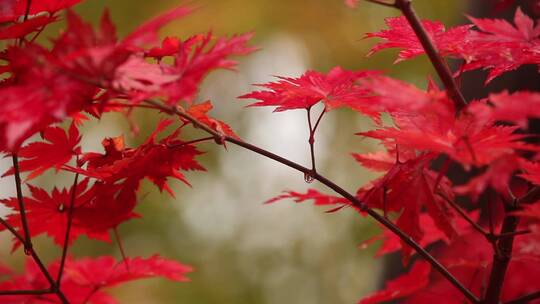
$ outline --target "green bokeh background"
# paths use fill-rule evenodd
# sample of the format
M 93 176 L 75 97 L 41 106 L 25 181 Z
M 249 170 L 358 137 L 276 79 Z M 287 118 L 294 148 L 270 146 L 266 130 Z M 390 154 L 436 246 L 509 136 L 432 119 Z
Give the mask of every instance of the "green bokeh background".
M 377 243 L 363 250 L 358 245 L 378 232 L 376 223 L 347 209 L 328 215 L 323 208 L 289 202 L 267 205 L 261 203 L 285 189 L 303 191 L 309 187 L 321 188 L 315 183 L 307 185 L 299 173 L 233 146 L 223 147 L 202 143 L 201 148 L 208 152 L 200 159 L 209 172 L 187 175 L 192 187 L 173 181 L 172 186 L 176 193 L 175 199 L 162 194 L 152 184 L 144 184 L 140 192 L 138 212 L 143 217 L 121 225 L 119 231 L 128 256 L 149 256 L 156 253 L 194 266 L 190 283 L 178 283 L 157 279 L 128 283 L 112 290 L 121 303 L 311 303 L 352 303 L 379 286 L 383 260 L 373 258 Z M 337 65 L 347 69 L 376 69 L 421 86 L 426 85 L 426 74 L 435 76 L 425 57 L 392 65 L 397 52 L 385 51 L 368 58 L 364 56 L 375 41 L 362 39 L 364 33 L 376 31 L 384 27 L 384 18 L 397 15 L 397 11 L 361 1 L 357 9 L 349 9 L 339 0 L 250 0 L 201 0 L 188 3 L 199 8 L 193 14 L 167 26 L 161 34 L 183 37 L 212 30 L 216 36 L 255 31 L 252 44 L 261 48 L 258 52 L 239 60 L 238 72 L 216 71 L 204 82 L 199 100 L 212 99 L 215 105 L 214 115 L 230 124 L 242 138 L 308 165 L 308 152 L 305 113 L 271 113 L 271 109 L 245 109 L 246 101 L 236 101 L 235 97 L 255 89 L 249 84 L 272 80 L 271 75 L 297 76 L 307 69 L 326 71 Z M 373 141 L 362 140 L 352 134 L 372 128 L 370 121 L 351 111 L 336 110 L 325 117 L 317 136 L 318 166 L 323 174 L 352 191 L 377 176 L 356 165 L 349 153 L 381 150 Z M 85 0 L 74 9 L 87 20 L 96 23 L 105 7 L 109 8 L 121 38 L 147 19 L 182 3 L 166 0 L 142 1 L 117 0 L 113 1 Z M 134 117 L 141 129 L 140 135 L 131 135 L 127 122 L 121 116 L 109 115 L 99 122 L 87 123 L 83 143 L 85 150 L 101 151 L 99 143 L 103 137 L 125 133 L 130 146 L 142 142 L 162 116 L 137 111 Z M 414 2 L 420 17 L 440 20 L 449 26 L 459 22 L 463 8 L 460 0 L 418 0 Z M 70 250 L 74 256 L 112 255 L 121 258 L 116 244 L 98 243 L 82 238 Z M 10 237 L 4 233 L 0 235 L 3 248 L 0 257 L 6 264 L 22 265 L 22 252 L 9 255 Z M 47 238 L 38 238 L 36 246 L 50 262 L 60 251 Z M 70 176 L 50 174 L 36 181 L 46 187 L 69 184 Z M 61 23 L 51 27 L 41 38 L 52 37 L 63 27 Z M 191 131 L 185 137 L 196 138 L 200 133 Z

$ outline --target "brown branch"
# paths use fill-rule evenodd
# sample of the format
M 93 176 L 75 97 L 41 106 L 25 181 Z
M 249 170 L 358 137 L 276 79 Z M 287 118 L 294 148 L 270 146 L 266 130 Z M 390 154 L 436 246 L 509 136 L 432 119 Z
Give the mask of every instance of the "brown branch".
M 366 1 L 386 6 L 396 7 L 401 11 L 409 23 L 430 60 L 438 75 L 445 87 L 448 95 L 454 102 L 455 105 L 458 112 L 468 104 L 458 87 L 447 64 L 441 56 L 437 48 L 421 22 L 412 6 L 412 0 L 395 0 L 395 3 L 391 4 L 380 1 L 366 0 Z
M 539 199 L 540 201 L 540 188 L 539 186 L 535 186 L 525 194 L 525 195 L 518 199 L 517 203 L 521 205 L 524 204 L 531 204 L 537 202 Z
M 55 293 L 52 290 L 48 289 L 43 289 L 41 290 L 10 290 L 0 291 L 0 296 L 4 296 L 23 295 L 42 295 Z
M 50 286 L 51 293 L 55 293 L 61 301 L 64 304 L 69 304 L 69 302 L 63 293 L 58 287 L 49 272 L 46 268 L 37 254 L 33 248 L 30 253 L 34 261 L 35 261 L 38 266 L 40 270 L 46 278 L 51 287 Z
M 352 194 L 348 192 L 327 178 L 299 164 L 282 157 L 266 150 L 243 141 L 220 133 L 205 125 L 199 122 L 193 117 L 185 112 L 173 107 L 168 107 L 154 100 L 146 100 L 145 102 L 155 106 L 160 107 L 163 112 L 176 114 L 185 120 L 190 122 L 196 127 L 218 138 L 234 144 L 281 163 L 305 174 L 309 174 L 315 179 L 342 196 L 351 202 L 353 206 L 364 212 L 391 231 L 405 243 L 410 246 L 434 268 L 462 293 L 468 300 L 474 303 L 479 303 L 479 299 L 455 277 L 437 260 L 421 246 L 392 222 L 369 207 L 364 203 L 359 200 Z
M 202 142 L 214 139 L 214 136 L 208 136 L 210 137 L 206 137 L 192 140 L 184 142 L 172 144 L 167 144 L 167 147 L 170 148 L 176 148 L 185 146 Z
M 24 238 L 17 232 L 13 226 L 12 226 L 6 221 L 2 218 L 0 216 L 0 224 L 1 224 L 13 234 L 21 243 L 22 244 L 24 244 Z
M 307 109 L 307 118 L 309 130 L 309 137 L 308 141 L 310 148 L 311 161 L 312 167 L 312 172 L 316 172 L 315 158 L 314 145 L 315 139 L 314 141 L 315 130 L 312 125 L 311 118 L 311 107 Z M 307 178 L 306 181 L 308 180 Z
M 312 171 L 316 173 L 316 169 L 315 162 L 316 164 L 315 157 L 314 147 L 315 139 L 315 133 L 326 111 L 326 108 L 321 112 L 316 121 L 314 125 L 312 124 L 311 117 L 311 107 L 307 109 L 307 116 L 309 131 L 309 137 L 308 142 L 310 147 L 310 151 L 312 167 Z M 311 177 L 306 175 L 306 181 L 312 180 Z
M 494 250 L 492 266 L 487 289 L 486 290 L 484 301 L 481 303 L 490 304 L 497 304 L 499 301 L 507 269 L 512 256 L 514 236 L 513 234 L 518 226 L 519 222 L 519 218 L 511 213 L 516 210 L 513 205 L 505 204 L 505 211 L 507 214 L 504 219 L 499 235 L 508 235 L 508 236 L 500 238 L 496 244 L 496 250 Z
M 24 16 L 23 21 L 27 21 L 28 19 L 29 14 L 32 1 L 33 0 L 27 0 L 26 3 L 25 12 Z
M 391 7 L 396 7 L 396 4 L 394 3 L 390 3 L 379 0 L 365 0 L 365 1 L 373 3 L 384 6 Z
M 492 269 L 489 279 L 488 286 L 483 303 L 488 304 L 496 304 L 499 300 L 506 273 L 512 254 L 514 237 L 522 233 L 521 231 L 516 231 L 520 218 L 516 216 L 512 213 L 519 209 L 521 204 L 528 204 L 537 201 L 540 194 L 540 187 L 534 187 L 524 195 L 515 199 L 510 203 L 504 204 L 506 215 L 503 221 L 501 231 L 499 234 L 500 238 L 497 244 L 497 249 L 494 254 L 493 258 Z M 522 232 L 527 234 L 527 231 Z
M 520 297 L 510 301 L 503 303 L 506 304 L 523 304 L 530 303 L 532 300 L 540 298 L 540 291 L 536 291 L 536 292 Z
M 63 304 L 69 303 L 66 297 L 58 287 L 56 283 L 36 252 L 33 247 L 31 241 L 30 232 L 27 221 L 25 210 L 24 202 L 24 198 L 22 192 L 20 173 L 17 154 L 13 153 L 12 157 L 16 187 L 17 197 L 21 219 L 24 235 L 24 251 L 26 255 L 30 255 L 38 266 L 40 270 L 47 280 L 50 285 L 50 290 L 57 295 Z
M 17 197 L 22 227 L 24 235 L 24 241 L 23 243 L 25 254 L 29 255 L 29 253 L 32 249 L 32 245 L 30 233 L 27 221 L 26 213 L 24 203 L 24 199 L 22 191 L 22 184 L 20 176 L 18 157 L 15 152 L 12 156 L 12 160 L 14 169 L 14 173 L 16 188 Z
M 489 235 L 491 235 L 492 234 L 488 232 L 482 227 L 468 216 L 468 215 L 462 208 L 449 198 L 441 192 L 439 191 L 435 194 L 437 194 L 442 198 L 461 215 L 463 219 L 467 221 L 472 227 L 483 235 L 489 240 Z
M 126 268 L 127 272 L 130 272 L 130 269 L 129 264 L 127 260 L 127 256 L 124 249 L 122 241 L 118 233 L 118 230 L 116 226 L 113 230 L 115 239 L 121 254 L 123 262 Z
M 77 188 L 79 173 L 76 173 L 74 179 L 71 191 L 70 203 L 68 213 L 68 218 L 65 236 L 63 246 L 62 254 L 58 273 L 56 283 L 58 288 L 60 289 L 62 276 L 64 271 L 65 261 L 66 260 L 69 243 L 70 233 L 72 224 L 74 208 L 76 198 L 77 194 Z

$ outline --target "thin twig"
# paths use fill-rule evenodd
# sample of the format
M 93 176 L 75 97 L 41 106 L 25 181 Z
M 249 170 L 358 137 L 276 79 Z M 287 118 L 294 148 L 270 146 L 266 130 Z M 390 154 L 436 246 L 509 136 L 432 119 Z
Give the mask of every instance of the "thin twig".
M 391 7 L 396 7 L 396 4 L 394 3 L 390 3 L 379 0 L 365 0 L 365 1 L 373 3 L 384 6 Z
M 122 257 L 122 259 L 127 271 L 130 272 L 130 269 L 126 254 L 120 237 L 119 236 L 117 228 L 115 227 L 113 230 L 115 238 L 116 241 Z
M 75 208 L 75 204 L 77 193 L 77 188 L 79 173 L 76 172 L 71 190 L 70 204 L 69 206 L 67 224 L 62 253 L 58 274 L 56 282 L 59 289 L 61 285 L 61 281 L 64 270 L 65 262 L 67 255 L 68 248 L 69 244 L 70 232 L 72 224 L 74 210 Z
M 212 140 L 216 137 L 212 136 L 208 136 L 210 137 L 207 137 L 196 139 L 189 141 L 173 144 L 168 144 L 167 147 L 170 148 L 175 148 L 189 145 L 206 141 L 211 140 Z
M 469 223 L 472 227 L 486 237 L 491 234 L 488 232 L 482 227 L 468 216 L 468 214 L 456 203 L 441 192 L 437 190 L 436 194 L 438 195 L 442 198 L 461 215 L 461 217 Z
M 26 5 L 25 12 L 24 16 L 23 21 L 27 21 L 28 19 L 29 14 L 32 1 L 33 0 L 27 0 Z
M 320 114 L 313 128 L 313 131 L 314 133 L 317 129 L 322 119 L 322 118 L 326 112 L 326 107 L 325 107 Z
M 31 242 L 30 231 L 28 227 L 25 210 L 24 203 L 24 198 L 22 192 L 20 173 L 17 154 L 16 156 L 15 152 L 12 156 L 17 195 L 19 206 L 19 210 L 24 233 L 24 243 L 23 241 L 25 254 L 30 255 L 38 266 L 40 270 L 46 278 L 49 283 L 51 287 L 50 290 L 57 295 L 63 304 L 69 303 L 67 299 L 63 293 L 58 287 L 47 269 L 34 249 Z
M 21 186 L 22 184 L 20 176 L 18 157 L 16 153 L 13 153 L 12 158 L 13 163 L 15 180 L 17 197 L 22 226 L 23 231 L 24 235 L 24 242 L 23 242 L 25 254 L 29 254 L 32 249 L 32 243 L 25 210 L 24 199 Z
M 310 174 L 315 179 L 342 196 L 351 202 L 353 206 L 366 213 L 395 234 L 405 243 L 410 246 L 422 257 L 430 263 L 432 267 L 442 275 L 453 285 L 470 301 L 474 303 L 479 303 L 479 299 L 455 277 L 437 260 L 428 252 L 408 235 L 392 222 L 381 215 L 356 198 L 356 197 L 325 177 L 299 164 L 282 157 L 266 150 L 243 141 L 220 133 L 199 122 L 192 116 L 173 107 L 168 107 L 154 100 L 145 100 L 146 103 L 161 107 L 164 112 L 171 112 L 192 123 L 193 125 L 217 138 L 221 138 L 229 142 L 271 159 L 281 163 L 305 174 Z
M 0 224 L 1 224 L 13 234 L 21 243 L 22 244 L 24 244 L 24 238 L 17 232 L 13 226 L 12 226 L 6 221 L 2 218 L 0 216 Z
M 532 232 L 531 230 L 525 229 L 527 230 L 521 230 L 507 233 L 503 233 L 496 236 L 499 238 L 512 237 L 520 235 L 528 234 Z
M 511 235 L 509 236 L 500 238 L 497 243 L 496 249 L 493 255 L 493 260 L 487 288 L 484 297 L 484 301 L 481 303 L 488 304 L 495 304 L 499 303 L 501 293 L 507 269 L 511 259 L 513 248 L 514 235 L 509 234 L 513 234 L 518 226 L 519 222 L 519 218 L 511 213 L 516 210 L 513 206 L 517 205 L 515 204 L 504 204 L 506 214 L 499 235 Z
M 38 266 L 40 270 L 46 278 L 50 285 L 51 285 L 50 290 L 57 295 L 63 304 L 69 304 L 69 302 L 63 293 L 58 287 L 47 269 L 33 248 L 30 253 L 34 261 L 35 261 Z
M 48 289 L 42 289 L 40 290 L 10 290 L 0 291 L 0 296 L 4 296 L 23 295 L 40 295 L 51 294 L 55 293 L 52 290 Z
M 536 291 L 536 292 L 520 297 L 510 301 L 503 303 L 506 304 L 523 304 L 530 303 L 532 300 L 540 298 L 540 291 Z
M 98 292 L 101 287 L 100 285 L 96 285 L 87 295 L 82 302 L 82 304 L 86 304 L 96 292 Z
M 311 161 L 312 167 L 312 172 L 316 172 L 315 158 L 314 145 L 315 139 L 314 141 L 314 136 L 315 130 L 312 126 L 311 119 L 311 107 L 307 109 L 307 118 L 309 130 L 309 137 L 308 141 L 310 148 Z
M 531 204 L 537 202 L 539 199 L 540 201 L 540 188 L 539 186 L 535 186 L 524 195 L 518 199 L 517 200 L 518 205 L 529 204 Z

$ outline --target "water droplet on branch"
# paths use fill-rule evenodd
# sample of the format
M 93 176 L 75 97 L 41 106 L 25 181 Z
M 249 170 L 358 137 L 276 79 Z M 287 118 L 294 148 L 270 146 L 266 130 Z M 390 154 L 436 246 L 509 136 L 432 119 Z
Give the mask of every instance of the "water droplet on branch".
M 305 172 L 304 175 L 304 181 L 307 183 L 312 183 L 314 181 L 314 177 L 309 172 Z

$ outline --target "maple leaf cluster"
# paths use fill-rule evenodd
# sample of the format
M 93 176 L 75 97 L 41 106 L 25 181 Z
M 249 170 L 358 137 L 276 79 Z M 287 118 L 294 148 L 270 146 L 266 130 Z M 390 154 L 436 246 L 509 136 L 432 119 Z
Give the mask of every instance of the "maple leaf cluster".
M 115 27 L 108 12 L 104 12 L 97 27 L 90 25 L 70 8 L 81 0 L 41 0 L 27 1 L 10 0 L 0 2 L 0 39 L 5 47 L 0 54 L 0 94 L 3 100 L 0 106 L 0 151 L 14 159 L 14 166 L 3 173 L 3 177 L 14 175 L 20 191 L 16 197 L 2 198 L 0 203 L 11 211 L 2 221 L 0 230 L 13 232 L 13 252 L 22 246 L 28 257 L 24 274 L 18 275 L 4 265 L 0 268 L 2 297 L 1 302 L 18 303 L 60 302 L 65 303 L 116 303 L 115 299 L 103 290 L 127 281 L 149 277 L 163 277 L 176 281 L 188 281 L 186 275 L 193 268 L 155 255 L 149 259 L 124 257 L 119 263 L 112 257 L 72 258 L 67 253 L 69 246 L 82 235 L 94 240 L 111 242 L 110 233 L 123 223 L 139 215 L 134 210 L 138 203 L 138 191 L 143 180 L 147 180 L 174 196 L 169 183 L 172 178 L 189 185 L 185 172 L 206 170 L 196 159 L 203 153 L 196 145 L 204 140 L 183 140 L 183 128 L 191 122 L 182 118 L 162 120 L 142 144 L 129 147 L 123 135 L 110 134 L 102 140 L 103 151 L 87 151 L 80 146 L 84 135 L 79 131 L 88 120 L 97 120 L 110 113 L 121 113 L 131 122 L 132 110 L 139 107 L 165 112 L 164 107 L 185 111 L 216 132 L 237 137 L 228 125 L 210 116 L 211 101 L 196 103 L 200 84 L 209 72 L 218 69 L 234 69 L 236 62 L 230 57 L 250 53 L 255 49 L 248 45 L 251 33 L 227 37 L 216 37 L 210 32 L 185 38 L 173 37 L 159 38 L 158 31 L 167 24 L 191 13 L 193 8 L 185 6 L 175 8 L 143 24 L 121 40 L 117 37 Z M 44 234 L 63 250 L 60 258 L 46 267 L 32 247 L 31 238 Z M 34 184 L 34 179 L 47 171 L 66 172 L 74 177 L 72 187 L 45 189 Z M 65 17 L 67 27 L 45 47 L 36 40 L 46 26 Z M 150 104 L 152 99 L 162 101 L 162 109 Z M 34 292 L 16 294 L 16 290 L 29 290 Z M 38 133 L 41 139 L 32 140 Z M 69 123 L 67 130 L 61 127 Z M 51 279 L 58 274 L 58 280 Z
M 356 199 L 371 208 L 378 210 L 401 231 L 424 247 L 431 248 L 434 255 L 458 281 L 465 283 L 472 294 L 481 299 L 486 291 L 495 267 L 493 248 L 501 248 L 509 218 L 516 220 L 515 231 L 526 231 L 514 238 L 514 248 L 500 295 L 502 302 L 538 293 L 540 283 L 526 280 L 538 273 L 539 269 L 538 196 L 529 201 L 526 194 L 529 189 L 533 194 L 539 185 L 538 146 L 530 142 L 529 120 L 540 118 L 538 103 L 539 93 L 527 91 L 509 92 L 494 92 L 479 100 L 470 101 L 463 108 L 431 80 L 425 90 L 374 71 L 345 71 L 338 67 L 325 74 L 309 71 L 297 78 L 283 78 L 278 82 L 259 85 L 267 89 L 242 96 L 259 100 L 251 106 L 273 106 L 278 111 L 309 108 L 318 102 L 324 103 L 326 112 L 338 105 L 348 107 L 373 119 L 375 129 L 356 134 L 378 140 L 384 150 L 379 152 L 351 154 L 362 167 L 384 174 L 379 178 L 357 188 Z M 504 20 L 469 18 L 472 23 L 447 29 L 438 21 L 425 20 L 420 23 L 442 58 L 462 59 L 461 73 L 476 69 L 489 70 L 486 82 L 526 64 L 538 64 L 539 23 L 517 8 L 513 25 Z M 426 261 L 415 261 L 407 274 L 386 283 L 386 288 L 362 299 L 360 303 L 378 303 L 399 299 L 409 303 L 431 303 L 435 302 L 460 303 L 468 299 Z M 388 29 L 366 34 L 366 38 L 379 38 L 383 40 L 375 45 L 368 56 L 390 47 L 399 49 L 397 63 L 426 53 L 425 49 L 405 16 L 386 18 Z M 268 201 L 272 203 L 284 199 L 292 199 L 297 202 L 313 201 L 315 205 L 332 206 L 331 212 L 352 206 L 363 215 L 365 210 L 349 200 L 310 189 L 306 193 L 289 191 Z M 410 264 L 416 251 L 389 229 L 364 242 L 362 248 L 382 240 L 377 256 L 400 251 L 404 265 Z M 469 182 L 456 184 L 446 175 L 450 166 L 471 172 Z M 389 114 L 393 122 L 384 124 L 380 119 L 382 113 Z M 357 1 L 345 1 L 348 6 L 355 7 Z
M 198 101 L 198 88 L 208 73 L 216 69 L 235 69 L 236 62 L 230 57 L 249 54 L 255 49 L 247 44 L 252 33 L 219 38 L 209 33 L 184 38 L 170 37 L 160 40 L 158 30 L 167 24 L 192 12 L 190 7 L 177 7 L 142 25 L 120 40 L 107 10 L 95 28 L 70 9 L 81 0 L 0 1 L 0 39 L 7 45 L 0 53 L 0 97 L 0 151 L 12 158 L 14 166 L 2 174 L 15 177 L 17 196 L 0 199 L 0 204 L 10 209 L 0 229 L 13 235 L 13 252 L 22 247 L 28 257 L 24 273 L 18 275 L 6 265 L 0 265 L 0 290 L 7 301 L 15 303 L 116 303 L 104 289 L 132 280 L 156 276 L 182 282 L 193 268 L 159 256 L 116 259 L 108 256 L 93 258 L 72 258 L 67 254 L 69 246 L 82 235 L 94 240 L 111 242 L 110 233 L 123 223 L 135 217 L 140 185 L 145 179 L 174 196 L 169 183 L 173 178 L 189 185 L 185 172 L 206 170 L 196 158 L 203 153 L 197 145 L 210 139 L 223 146 L 228 141 L 302 171 L 307 182 L 318 180 L 342 196 L 329 195 L 318 190 L 288 191 L 266 202 L 271 203 L 286 199 L 330 207 L 329 213 L 351 208 L 376 220 L 387 229 L 363 242 L 361 247 L 382 242 L 376 256 L 400 251 L 404 265 L 411 265 L 407 273 L 386 283 L 386 288 L 362 299 L 359 303 L 377 303 L 399 299 L 411 303 L 460 303 L 496 297 L 485 304 L 524 298 L 538 302 L 539 282 L 529 279 L 540 272 L 540 148 L 531 140 L 530 120 L 540 118 L 540 92 L 493 92 L 479 100 L 464 101 L 446 84 L 458 74 L 477 69 L 490 70 L 486 82 L 526 64 L 540 65 L 540 24 L 517 8 L 513 24 L 503 20 L 468 18 L 472 23 L 447 29 L 439 22 L 426 20 L 411 27 L 410 7 L 377 0 L 369 1 L 401 9 L 406 16 L 385 19 L 388 28 L 365 36 L 384 40 L 371 49 L 369 56 L 388 48 L 399 48 L 397 63 L 426 53 L 446 66 L 445 58 L 459 59 L 463 64 L 453 76 L 448 72 L 444 90 L 429 79 L 425 89 L 385 75 L 379 71 L 351 71 L 338 66 L 325 73 L 311 70 L 298 77 L 280 77 L 274 82 L 257 85 L 263 89 L 239 97 L 257 100 L 249 105 L 274 107 L 274 111 L 307 110 L 312 165 L 311 170 L 253 145 L 243 142 L 226 123 L 210 116 L 212 101 Z M 380 177 L 360 187 L 352 195 L 319 174 L 315 165 L 315 133 L 324 114 L 338 108 L 348 108 L 372 120 L 374 128 L 356 133 L 357 137 L 377 139 L 381 148 L 378 152 L 351 154 L 362 167 L 381 173 Z M 139 146 L 129 146 L 123 135 L 110 134 L 102 140 L 103 151 L 86 151 L 82 146 L 81 125 L 114 112 L 123 114 L 129 122 L 135 108 L 158 111 L 173 117 L 159 121 L 152 133 Z M 63 250 L 60 258 L 46 267 L 33 248 L 31 238 L 44 234 Z M 49 170 L 73 175 L 72 186 L 65 188 L 42 189 L 33 180 Z M 44 27 L 64 17 L 67 27 L 46 47 L 36 42 Z M 186 140 L 183 129 L 189 125 L 207 133 L 208 137 Z M 447 173 L 451 167 L 468 172 L 468 181 L 459 183 Z M 310 119 L 314 105 L 321 103 L 324 109 L 314 124 Z M 358 1 L 345 1 L 353 8 Z M 417 36 L 419 29 L 426 37 Z M 381 119 L 385 114 L 391 121 Z

